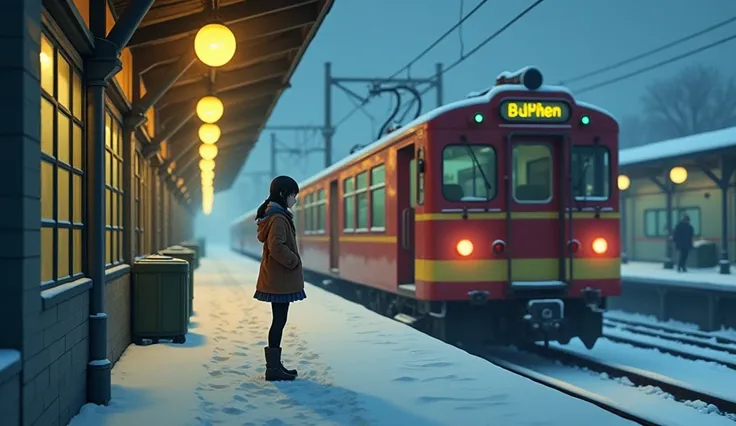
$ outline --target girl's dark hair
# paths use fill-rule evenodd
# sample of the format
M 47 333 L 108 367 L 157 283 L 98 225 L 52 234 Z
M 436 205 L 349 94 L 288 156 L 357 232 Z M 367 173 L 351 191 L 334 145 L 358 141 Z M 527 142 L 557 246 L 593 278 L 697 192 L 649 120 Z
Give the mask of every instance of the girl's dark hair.
M 282 175 L 273 179 L 270 185 L 270 192 L 269 196 L 258 208 L 256 216 L 256 220 L 263 218 L 269 203 L 274 202 L 278 204 L 285 209 L 289 208 L 286 202 L 287 197 L 291 195 L 295 195 L 299 193 L 299 187 L 297 182 L 291 177 Z

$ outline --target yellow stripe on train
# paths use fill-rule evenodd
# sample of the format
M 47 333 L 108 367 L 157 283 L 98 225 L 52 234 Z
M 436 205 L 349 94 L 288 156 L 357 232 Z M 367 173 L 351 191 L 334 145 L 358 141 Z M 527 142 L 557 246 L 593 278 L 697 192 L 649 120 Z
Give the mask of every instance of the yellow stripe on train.
M 420 281 L 433 282 L 473 282 L 508 281 L 507 260 L 439 260 L 415 259 L 415 278 Z M 554 279 L 558 276 L 559 260 L 555 258 L 546 258 L 542 259 L 512 259 L 512 275 L 514 281 L 542 281 Z M 573 260 L 573 278 L 582 280 L 593 279 L 620 279 L 620 258 L 581 258 Z M 569 262 L 566 262 L 567 270 L 569 277 Z
M 414 217 L 416 221 L 434 221 L 463 220 L 462 213 L 459 212 L 455 213 L 430 213 L 418 214 Z M 556 219 L 560 216 L 558 212 L 512 212 L 510 218 L 520 220 Z M 506 212 L 468 212 L 468 220 L 499 220 L 506 219 Z M 573 219 L 595 219 L 596 213 L 594 212 L 573 212 Z M 619 219 L 621 215 L 617 212 L 602 212 L 598 214 L 600 219 Z M 569 219 L 569 212 L 564 216 Z

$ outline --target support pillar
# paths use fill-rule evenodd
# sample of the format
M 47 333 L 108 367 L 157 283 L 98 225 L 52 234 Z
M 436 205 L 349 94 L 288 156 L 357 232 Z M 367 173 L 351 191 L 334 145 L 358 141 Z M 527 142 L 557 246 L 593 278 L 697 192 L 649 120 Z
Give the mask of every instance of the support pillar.
M 672 223 L 672 198 L 675 190 L 674 185 L 668 176 L 663 184 L 657 177 L 650 176 L 650 180 L 662 190 L 666 197 L 666 225 L 667 232 L 665 242 L 665 258 L 663 264 L 664 269 L 674 269 L 672 231 L 673 224 Z
M 155 0 L 142 0 L 131 3 L 121 15 L 108 34 L 106 26 L 107 14 L 105 2 L 90 2 L 90 25 L 94 38 L 94 54 L 85 60 L 85 74 L 87 85 L 87 199 L 92 201 L 88 204 L 87 229 L 87 262 L 89 274 L 93 284 L 90 294 L 89 343 L 89 360 L 87 368 L 87 401 L 99 405 L 107 405 L 111 398 L 111 364 L 107 357 L 107 316 L 105 312 L 105 288 L 106 284 L 105 253 L 105 93 L 109 80 L 123 68 L 119 56 Z
M 628 219 L 627 214 L 627 197 L 622 193 L 625 191 L 620 191 L 620 209 L 621 243 L 621 264 L 628 264 L 627 245 L 628 238 L 627 223 Z
M 728 212 L 728 197 L 729 185 L 731 178 L 736 170 L 736 165 L 734 165 L 735 158 L 721 158 L 721 177 L 716 176 L 708 167 L 702 166 L 700 167 L 704 174 L 718 186 L 721 192 L 721 226 L 722 230 L 721 239 L 721 254 L 719 262 L 719 268 L 720 274 L 730 274 L 730 262 L 728 253 L 729 249 Z

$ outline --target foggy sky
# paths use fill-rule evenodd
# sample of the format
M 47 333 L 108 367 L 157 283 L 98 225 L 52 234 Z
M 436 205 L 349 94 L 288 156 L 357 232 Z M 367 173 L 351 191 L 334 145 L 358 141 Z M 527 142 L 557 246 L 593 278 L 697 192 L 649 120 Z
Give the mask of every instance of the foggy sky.
M 491 86 L 499 73 L 531 65 L 539 67 L 549 85 L 612 64 L 705 28 L 736 15 L 736 0 L 547 0 L 529 14 L 456 68 L 444 75 L 444 103 L 460 99 L 470 92 Z M 399 69 L 459 20 L 461 0 L 336 0 L 333 8 L 291 79 L 292 86 L 281 98 L 267 125 L 323 124 L 324 120 L 324 63 L 330 60 L 336 77 L 386 77 Z M 700 63 L 717 67 L 726 74 L 736 74 L 736 41 L 615 84 L 582 94 L 576 99 L 596 104 L 619 117 L 640 110 L 639 98 L 648 84 L 655 80 L 670 77 L 689 64 Z M 225 242 L 228 223 L 268 195 L 268 181 L 258 188 L 250 178 L 240 177 L 229 191 L 216 194 L 212 215 L 197 218 L 197 233 Z M 365 109 L 376 118 L 373 123 L 363 114 L 357 113 L 339 129 L 334 139 L 333 162 L 343 158 L 353 145 L 371 142 L 389 113 L 390 101 L 387 95 L 370 103 Z M 464 52 L 469 51 L 530 4 L 532 0 L 500 1 L 491 0 L 463 25 Z M 625 67 L 570 85 L 573 91 L 638 69 L 734 34 L 736 25 L 730 25 Z M 413 76 L 432 76 L 437 61 L 449 64 L 459 58 L 461 50 L 460 36 L 455 32 L 410 69 Z M 281 155 L 277 163 L 279 173 L 289 174 L 299 181 L 323 169 L 323 154 L 315 153 L 305 159 Z M 248 172 L 267 170 L 270 160 L 270 132 L 264 131 L 242 170 Z M 321 144 L 321 135 L 314 135 L 310 140 L 297 133 L 281 132 L 276 134 L 283 145 L 316 147 Z M 333 91 L 333 124 L 352 109 L 354 104 L 336 87 Z M 424 96 L 425 112 L 435 107 L 435 95 L 431 92 Z M 347 86 L 362 96 L 367 93 L 366 85 L 355 84 Z M 472 9 L 479 0 L 464 0 L 464 14 Z

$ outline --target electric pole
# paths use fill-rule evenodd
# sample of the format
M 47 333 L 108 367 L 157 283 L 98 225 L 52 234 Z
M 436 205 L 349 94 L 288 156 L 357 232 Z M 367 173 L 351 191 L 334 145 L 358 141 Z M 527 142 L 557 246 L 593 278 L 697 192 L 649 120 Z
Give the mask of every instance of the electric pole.
M 323 151 L 323 148 L 304 149 L 304 147 L 295 148 L 283 147 L 279 147 L 279 143 L 275 131 L 309 132 L 315 132 L 323 129 L 321 126 L 305 125 L 294 125 L 290 126 L 266 126 L 263 130 L 272 130 L 271 137 L 271 158 L 270 169 L 273 177 L 277 177 L 277 160 L 278 154 L 285 153 L 293 155 L 300 155 L 300 161 L 304 160 L 306 156 L 314 152 Z
M 399 89 L 407 89 L 415 94 L 414 102 L 421 102 L 421 99 L 416 99 L 416 87 L 423 84 L 429 85 L 425 92 L 434 88 L 436 95 L 436 107 L 443 106 L 443 83 L 442 79 L 443 67 L 441 63 L 436 64 L 435 76 L 423 78 L 400 78 L 334 77 L 332 73 L 332 66 L 331 62 L 325 62 L 325 121 L 322 129 L 324 140 L 324 157 L 325 167 L 329 167 L 332 163 L 332 153 L 333 137 L 336 130 L 332 122 L 332 89 L 335 85 L 349 96 L 360 102 L 360 106 L 365 105 L 371 97 L 385 90 L 389 86 L 394 86 L 389 89 L 394 92 Z M 353 83 L 368 84 L 371 92 L 368 97 L 362 97 L 344 85 Z

